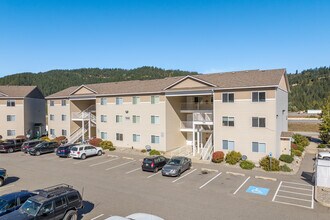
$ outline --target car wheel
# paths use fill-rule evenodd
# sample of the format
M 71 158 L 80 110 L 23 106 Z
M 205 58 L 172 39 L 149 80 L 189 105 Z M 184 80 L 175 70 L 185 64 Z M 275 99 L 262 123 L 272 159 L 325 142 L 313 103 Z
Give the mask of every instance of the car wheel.
M 159 169 L 158 168 L 157 166 L 154 170 L 154 173 L 157 173 Z
M 40 154 L 40 151 L 38 151 L 34 154 L 37 156 L 40 156 L 41 152 Z
M 85 160 L 86 158 L 86 154 L 82 154 L 81 157 L 82 160 Z
M 180 177 L 181 173 L 181 169 L 180 171 L 179 169 L 177 177 Z
M 8 151 L 8 153 L 13 153 L 14 152 L 13 148 L 9 148 Z
M 63 219 L 64 220 L 77 220 L 77 211 L 73 210 L 71 210 L 67 212 Z
M 102 151 L 100 151 L 102 150 L 98 151 L 97 155 L 100 156 L 102 155 Z
M 0 188 L 4 183 L 4 181 L 1 177 L 0 180 Z

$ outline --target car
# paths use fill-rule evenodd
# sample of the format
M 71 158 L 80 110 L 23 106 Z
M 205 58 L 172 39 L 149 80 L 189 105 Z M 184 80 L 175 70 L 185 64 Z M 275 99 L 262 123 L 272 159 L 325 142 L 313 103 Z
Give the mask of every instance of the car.
M 45 153 L 50 153 L 55 152 L 58 147 L 58 143 L 56 142 L 43 142 L 36 145 L 36 146 L 29 149 L 28 152 L 29 154 L 34 156 L 38 156 Z
M 79 191 L 74 189 L 73 187 L 66 184 L 60 184 L 41 190 L 37 190 L 38 194 L 29 198 L 19 209 L 12 212 L 6 215 L 1 218 L 3 220 L 51 220 L 58 219 L 69 220 L 78 218 L 77 213 L 79 209 L 83 208 L 83 201 Z
M 62 157 L 70 157 L 70 152 L 72 147 L 77 145 L 75 144 L 71 144 L 71 143 L 69 144 L 61 145 L 57 148 L 56 153 L 57 156 Z
M 142 166 L 141 166 L 143 171 L 159 172 L 157 171 L 161 169 L 166 165 L 166 164 L 169 160 L 170 159 L 163 157 L 165 156 L 154 155 L 156 156 L 151 156 L 144 158 L 142 162 Z
M 7 177 L 7 173 L 6 169 L 2 168 L 0 168 L 0 187 L 3 185 Z
M 163 168 L 162 171 L 162 175 L 165 176 L 179 176 L 185 171 L 191 168 L 192 163 L 190 158 L 184 157 L 172 157 L 168 162 Z
M 96 147 L 91 145 L 85 144 L 81 145 L 78 145 L 71 148 L 70 156 L 73 158 L 78 158 L 83 160 L 90 156 L 92 156 L 96 155 L 101 156 L 103 153 L 103 151 L 101 147 Z
M 7 194 L 0 196 L 0 216 L 6 215 L 7 214 L 20 208 L 20 207 L 26 200 L 35 195 L 37 195 L 35 193 L 27 191 L 21 191 L 19 192 L 15 192 L 8 194 Z
M 135 213 L 133 214 L 132 214 L 128 216 L 124 217 L 116 216 L 112 216 L 104 220 L 165 220 L 162 218 L 151 214 L 141 213 Z
M 13 153 L 15 151 L 20 151 L 22 145 L 25 140 L 26 139 L 21 139 L 17 138 L 19 139 L 8 139 L 1 143 L 0 144 L 0 152 Z
M 44 142 L 41 140 L 29 140 L 31 141 L 26 141 L 22 144 L 21 149 L 22 152 L 27 153 L 28 153 L 28 150 L 33 147 L 37 145 L 38 144 Z
M 330 152 L 319 152 L 318 155 L 318 159 L 329 160 L 330 160 Z

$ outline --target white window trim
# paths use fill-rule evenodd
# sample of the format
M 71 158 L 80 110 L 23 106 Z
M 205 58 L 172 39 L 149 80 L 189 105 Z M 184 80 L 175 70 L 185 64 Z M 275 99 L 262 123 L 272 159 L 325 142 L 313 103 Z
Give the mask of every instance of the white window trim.
M 251 94 L 251 102 L 254 103 L 266 103 L 267 101 L 267 92 L 263 90 L 259 91 L 252 91 Z M 265 92 L 265 101 L 264 102 L 260 102 L 259 99 L 259 93 L 261 92 Z M 256 93 L 254 92 L 258 92 L 258 101 L 256 102 L 253 101 L 253 93 Z
M 224 103 L 235 103 L 235 93 L 233 92 L 224 92 L 222 93 L 221 94 L 221 102 Z M 233 94 L 234 95 L 234 99 L 233 102 L 228 102 L 230 101 L 224 102 L 223 98 L 223 94 L 228 94 L 228 101 L 229 99 L 229 94 Z

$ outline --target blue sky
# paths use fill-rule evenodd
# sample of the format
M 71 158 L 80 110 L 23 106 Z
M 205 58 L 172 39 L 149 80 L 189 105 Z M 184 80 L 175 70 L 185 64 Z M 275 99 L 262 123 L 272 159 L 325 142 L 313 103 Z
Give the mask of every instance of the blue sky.
M 288 72 L 323 66 L 330 66 L 330 1 L 304 0 L 269 1 L 265 0 L 254 1 L 232 0 L 225 1 L 165 0 L 75 0 L 0 0 L 0 76 L 21 72 L 37 72 L 55 69 L 69 69 L 87 67 L 112 68 L 134 68 L 144 66 L 154 66 L 167 69 L 178 69 L 202 72 L 202 73 L 252 69 L 287 68 Z

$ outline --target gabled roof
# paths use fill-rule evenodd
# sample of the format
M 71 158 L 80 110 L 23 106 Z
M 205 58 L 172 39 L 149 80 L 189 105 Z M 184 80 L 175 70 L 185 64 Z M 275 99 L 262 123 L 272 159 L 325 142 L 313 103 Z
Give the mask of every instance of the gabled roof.
M 98 94 L 97 93 L 97 92 L 85 85 L 82 85 L 80 86 L 71 93 L 69 94 L 71 95 L 75 94 L 75 93 L 84 88 L 85 89 L 89 91 L 90 91 L 90 93 Z
M 215 87 L 217 86 L 209 82 L 207 82 L 203 80 L 190 75 L 188 75 L 184 77 L 170 85 L 164 88 L 163 90 L 166 90 L 171 88 L 175 86 L 188 79 L 191 79 L 197 82 L 203 84 L 201 85 L 206 85 L 211 87 Z
M 36 94 L 38 97 L 39 98 L 44 98 L 40 91 L 39 90 L 36 86 L 17 86 L 8 85 L 4 86 L 0 86 L 0 98 L 21 98 L 33 96 L 31 98 Z

